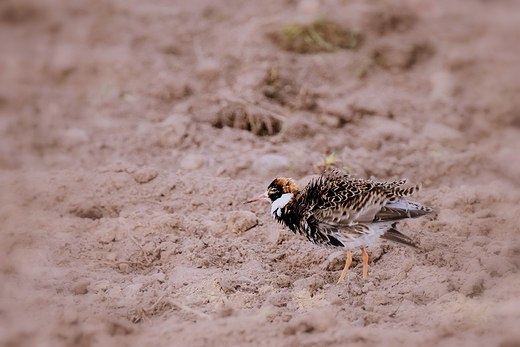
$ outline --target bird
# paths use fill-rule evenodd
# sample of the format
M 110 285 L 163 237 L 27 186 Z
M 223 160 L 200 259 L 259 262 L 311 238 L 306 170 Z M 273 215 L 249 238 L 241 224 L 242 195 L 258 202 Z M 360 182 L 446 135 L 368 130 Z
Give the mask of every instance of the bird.
M 406 178 L 385 183 L 367 179 L 355 178 L 337 169 L 332 169 L 311 180 L 301 191 L 292 178 L 278 177 L 274 179 L 263 194 L 247 200 L 247 204 L 265 199 L 271 203 L 270 213 L 273 218 L 296 234 L 304 236 L 312 243 L 332 248 L 345 248 L 347 255 L 345 266 L 337 283 L 343 282 L 352 262 L 351 250 L 361 248 L 363 263 L 363 279 L 368 278 L 368 266 L 369 256 L 365 249 L 380 238 L 418 248 L 413 240 L 398 230 L 398 222 L 405 219 L 421 217 L 431 212 L 432 208 L 407 199 L 420 189 L 420 185 L 403 187 L 407 182 Z

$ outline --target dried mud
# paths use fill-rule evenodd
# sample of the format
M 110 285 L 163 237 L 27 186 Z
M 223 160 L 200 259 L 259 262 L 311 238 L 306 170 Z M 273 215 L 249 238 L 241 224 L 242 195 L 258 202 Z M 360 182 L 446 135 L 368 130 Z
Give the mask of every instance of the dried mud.
M 246 346 L 400 345 L 513 346 L 520 345 L 520 126 L 519 3 L 515 1 L 291 1 L 247 2 L 233 1 L 111 1 L 7 0 L 0 3 L 0 294 L 0 346 L 184 346 L 235 345 Z M 404 223 L 401 229 L 421 246 L 418 251 L 384 241 L 372 247 L 369 279 L 362 279 L 357 251 L 346 282 L 336 283 L 345 258 L 344 252 L 318 248 L 271 221 L 267 204 L 243 204 L 249 198 L 263 191 L 277 173 L 302 181 L 332 164 L 360 177 L 387 180 L 405 177 L 423 186 L 418 199 L 436 210 L 430 217 Z M 272 41 L 272 34 L 297 23 L 306 24 L 325 19 L 362 36 L 358 48 L 305 54 L 287 51 Z M 265 155 L 277 155 L 278 165 L 266 165 Z M 312 31 L 306 42 L 324 44 Z

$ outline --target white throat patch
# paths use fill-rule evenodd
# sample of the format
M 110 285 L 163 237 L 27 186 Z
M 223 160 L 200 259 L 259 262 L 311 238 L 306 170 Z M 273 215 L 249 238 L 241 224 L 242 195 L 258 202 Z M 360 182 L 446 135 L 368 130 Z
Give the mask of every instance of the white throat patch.
M 276 214 L 279 218 L 281 215 L 281 211 L 293 197 L 294 195 L 291 193 L 285 193 L 279 198 L 273 202 L 272 201 L 271 208 L 271 214 L 274 219 L 276 216 Z

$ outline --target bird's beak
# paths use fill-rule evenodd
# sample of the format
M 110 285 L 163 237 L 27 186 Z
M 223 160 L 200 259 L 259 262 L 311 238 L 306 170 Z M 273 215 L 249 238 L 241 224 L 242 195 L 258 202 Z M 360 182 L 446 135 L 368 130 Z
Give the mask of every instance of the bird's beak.
M 256 202 L 256 201 L 268 199 L 268 197 L 267 192 L 264 192 L 264 193 L 260 195 L 250 199 L 245 202 L 247 203 Z

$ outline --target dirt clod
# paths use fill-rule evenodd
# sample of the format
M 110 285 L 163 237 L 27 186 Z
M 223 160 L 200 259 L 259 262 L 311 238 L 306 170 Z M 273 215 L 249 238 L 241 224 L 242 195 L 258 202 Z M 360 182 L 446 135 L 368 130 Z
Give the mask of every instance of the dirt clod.
M 252 106 L 247 106 L 240 103 L 232 102 L 220 109 L 218 113 L 216 121 L 212 124 L 217 128 L 228 127 L 250 131 L 254 134 L 259 136 L 274 135 L 280 132 L 283 126 L 283 121 L 281 117 L 275 115 L 268 111 Z

